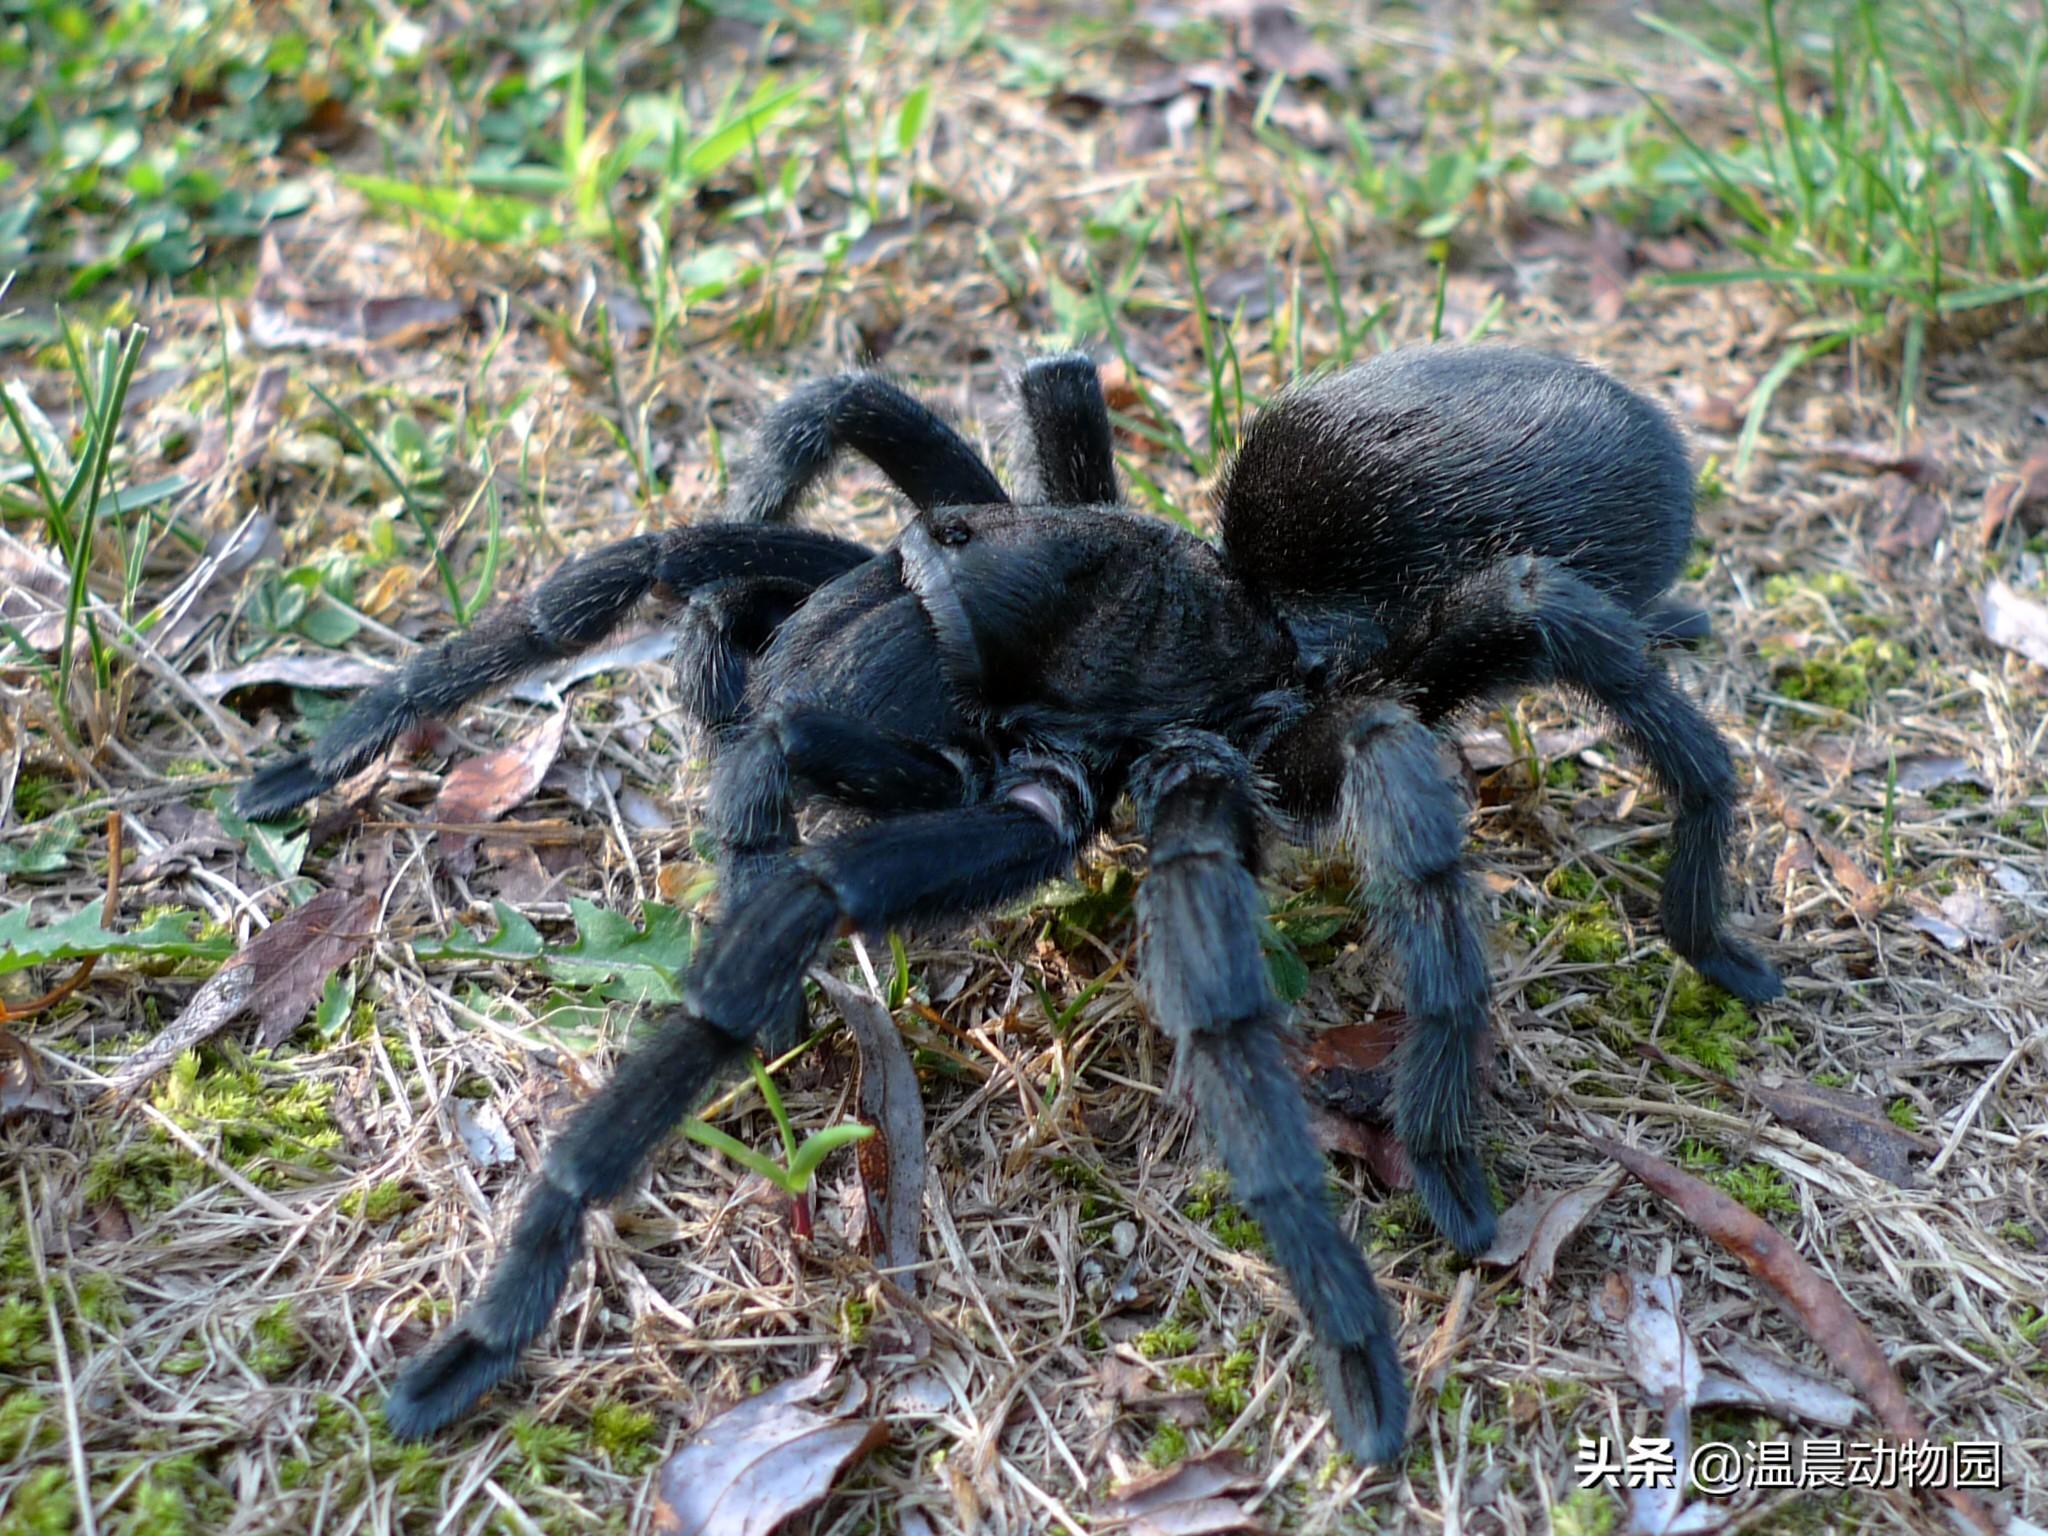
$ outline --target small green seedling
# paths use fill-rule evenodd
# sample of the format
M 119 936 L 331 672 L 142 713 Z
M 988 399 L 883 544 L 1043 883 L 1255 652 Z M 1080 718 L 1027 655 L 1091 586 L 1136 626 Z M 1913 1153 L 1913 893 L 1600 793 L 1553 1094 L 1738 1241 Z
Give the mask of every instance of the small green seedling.
M 798 1237 L 807 1240 L 813 1235 L 807 1192 L 814 1174 L 825 1158 L 841 1147 L 867 1139 L 875 1133 L 872 1126 L 852 1121 L 826 1128 L 798 1143 L 785 1107 L 771 1075 L 757 1058 L 749 1062 L 751 1072 L 781 1136 L 786 1163 L 779 1163 L 696 1118 L 685 1121 L 683 1130 L 690 1138 L 715 1149 L 782 1190 L 792 1201 L 792 1229 Z

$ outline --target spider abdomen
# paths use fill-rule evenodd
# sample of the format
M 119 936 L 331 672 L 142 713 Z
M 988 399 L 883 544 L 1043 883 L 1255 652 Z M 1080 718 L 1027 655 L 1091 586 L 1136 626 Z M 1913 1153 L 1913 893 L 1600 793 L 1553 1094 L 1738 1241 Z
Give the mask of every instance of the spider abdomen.
M 1281 608 L 1362 607 L 1381 620 L 1416 610 L 1473 568 L 1504 556 L 1533 555 L 1555 561 L 1639 614 L 1676 579 L 1693 529 L 1693 485 L 1683 443 L 1661 410 L 1602 372 L 1555 355 L 1509 347 L 1436 347 L 1399 350 L 1282 393 L 1253 420 L 1225 480 L 1221 500 L 1222 546 L 1238 575 Z

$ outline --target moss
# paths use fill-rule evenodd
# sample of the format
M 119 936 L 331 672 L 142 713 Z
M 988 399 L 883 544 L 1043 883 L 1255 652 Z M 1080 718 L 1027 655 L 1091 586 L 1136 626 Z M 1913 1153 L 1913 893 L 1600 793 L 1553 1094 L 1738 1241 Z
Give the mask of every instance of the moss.
M 47 1467 L 33 1472 L 14 1492 L 4 1517 L 0 1519 L 0 1536 L 69 1536 L 78 1528 L 75 1489 L 68 1467 Z
M 1184 1215 L 1207 1226 L 1224 1246 L 1234 1251 L 1266 1252 L 1264 1236 L 1256 1221 L 1228 1199 L 1229 1183 L 1226 1175 L 1209 1169 L 1199 1176 L 1180 1208 Z
M 1910 1100 L 1902 1097 L 1892 1101 L 1887 1108 L 1887 1119 L 1905 1131 L 1917 1133 L 1922 1129 L 1921 1117 L 1917 1108 Z
M 1573 1490 L 1570 1495 L 1553 1506 L 1551 1527 L 1553 1536 L 1610 1536 L 1615 1528 L 1617 1506 L 1612 1497 L 1598 1490 L 1582 1488 Z
M 858 1347 L 866 1338 L 875 1310 L 872 1303 L 861 1297 L 849 1295 L 841 1302 L 839 1310 L 839 1328 L 843 1341 L 850 1347 Z
M 526 1481 L 536 1485 L 545 1485 L 573 1452 L 579 1448 L 577 1432 L 570 1426 L 538 1422 L 531 1414 L 521 1414 L 510 1424 L 510 1435 L 524 1462 L 522 1470 Z
M 289 1374 L 305 1353 L 306 1341 L 295 1315 L 292 1303 L 286 1299 L 260 1313 L 253 1326 L 251 1346 L 248 1353 L 249 1363 L 267 1380 L 276 1381 Z
M 344 1195 L 339 1208 L 346 1214 L 373 1223 L 381 1223 L 411 1211 L 419 1202 L 419 1197 L 398 1179 L 388 1179 L 367 1188 L 353 1190 Z
M 191 1536 L 226 1528 L 235 1511 L 235 1498 L 216 1476 L 193 1455 L 154 1458 L 120 1503 L 111 1521 L 103 1522 L 100 1528 L 112 1536 Z
M 1628 952 L 1626 937 L 1602 906 L 1576 914 L 1564 920 L 1559 948 L 1562 957 L 1572 964 L 1605 964 L 1618 960 Z
M 1775 608 L 1795 606 L 1810 594 L 1836 602 L 1860 597 L 1860 587 L 1854 576 L 1845 571 L 1819 572 L 1775 575 L 1767 579 L 1763 587 L 1763 597 L 1766 604 Z
M 32 1389 L 21 1389 L 0 1399 L 0 1459 L 12 1460 L 37 1447 L 56 1443 L 60 1438 L 60 1410 L 58 1404 Z
M 181 1054 L 151 1094 L 156 1107 L 261 1188 L 279 1188 L 329 1167 L 342 1138 L 328 1110 L 332 1085 L 296 1077 L 281 1081 L 280 1064 L 268 1051 L 245 1056 L 232 1047 Z M 138 1215 L 168 1209 L 218 1177 L 159 1128 L 154 1128 L 98 1153 L 88 1166 L 84 1191 L 88 1205 L 114 1200 Z
M 1843 712 L 1856 712 L 1876 693 L 1902 685 L 1915 675 L 1915 664 L 1909 650 L 1899 642 L 1866 635 L 1842 645 L 1796 655 L 1779 655 L 1774 673 L 1774 686 L 1786 697 L 1815 703 Z
M 1600 892 L 1600 881 L 1583 864 L 1572 863 L 1561 866 L 1550 874 L 1543 883 L 1545 893 L 1555 898 L 1572 903 L 1585 903 Z
M 1162 1469 L 1176 1464 L 1187 1456 L 1188 1444 L 1186 1432 L 1177 1425 L 1167 1422 L 1158 1426 L 1143 1450 L 1143 1459 L 1150 1465 Z
M 1756 1214 L 1767 1219 L 1776 1214 L 1789 1215 L 1798 1212 L 1798 1200 L 1782 1175 L 1776 1169 L 1754 1162 L 1748 1162 L 1726 1171 L 1712 1181 Z
M 1199 1342 L 1199 1333 L 1193 1326 L 1181 1321 L 1169 1320 L 1138 1334 L 1133 1341 L 1140 1354 L 1147 1359 L 1175 1358 L 1193 1353 Z
M 1691 1060 L 1713 1072 L 1726 1075 L 1738 1066 L 1756 1036 L 1756 1025 L 1741 1002 L 1720 991 L 1687 967 L 1679 967 L 1674 979 L 1672 959 L 1654 953 L 1617 975 L 1593 1015 L 1608 1041 L 1624 1052 L 1649 1039 L 1654 1025 L 1658 1043 L 1670 1054 Z
M 1169 1377 L 1178 1388 L 1202 1393 L 1210 1414 L 1211 1433 L 1221 1433 L 1245 1408 L 1251 1400 L 1251 1384 L 1257 1356 L 1250 1350 L 1233 1350 L 1212 1367 L 1189 1364 L 1175 1367 Z
M 622 1403 L 600 1403 L 591 1414 L 591 1439 L 593 1446 L 615 1470 L 630 1475 L 643 1471 L 656 1452 L 654 1441 L 657 1423 L 654 1413 Z
M 70 798 L 65 781 L 59 777 L 25 767 L 16 780 L 13 793 L 13 802 L 17 820 L 25 825 L 49 818 L 61 810 Z

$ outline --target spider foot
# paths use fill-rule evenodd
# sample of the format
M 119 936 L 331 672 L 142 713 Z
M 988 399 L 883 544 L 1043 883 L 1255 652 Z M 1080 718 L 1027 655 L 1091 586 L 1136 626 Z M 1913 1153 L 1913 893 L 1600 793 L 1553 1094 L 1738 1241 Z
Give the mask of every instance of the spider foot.
M 1414 1185 L 1439 1232 L 1464 1255 L 1476 1255 L 1490 1247 L 1495 1237 L 1496 1218 L 1490 1185 L 1476 1155 L 1468 1148 L 1454 1148 L 1439 1152 L 1425 1151 L 1410 1147 L 1407 1153 Z
M 335 781 L 314 766 L 309 754 L 301 753 L 264 768 L 254 775 L 240 788 L 235 797 L 235 810 L 244 817 L 253 820 L 267 820 L 285 814 L 328 790 Z
M 1391 1333 L 1383 1331 L 1358 1344 L 1349 1346 L 1318 1345 L 1314 1354 L 1332 1416 L 1333 1431 L 1347 1452 L 1364 1463 L 1385 1465 L 1399 1461 L 1405 1448 L 1410 1396 Z
M 510 1377 L 518 1369 L 519 1345 L 494 1344 L 478 1335 L 466 1321 L 455 1326 L 439 1340 L 434 1349 L 407 1368 L 385 1401 L 385 1419 L 392 1437 L 405 1442 L 423 1439 L 463 1416 L 484 1394 Z
M 1758 1004 L 1770 1001 L 1782 995 L 1784 988 L 1778 973 L 1757 950 L 1724 937 L 1711 951 L 1687 959 L 1701 975 L 1746 1003 Z
M 583 1202 L 544 1172 L 522 1211 L 509 1250 L 482 1296 L 466 1314 L 402 1374 L 384 1404 L 389 1431 L 400 1440 L 422 1439 L 467 1413 L 485 1393 L 515 1373 L 522 1350 L 546 1325 L 564 1288 L 570 1268 L 580 1252 Z

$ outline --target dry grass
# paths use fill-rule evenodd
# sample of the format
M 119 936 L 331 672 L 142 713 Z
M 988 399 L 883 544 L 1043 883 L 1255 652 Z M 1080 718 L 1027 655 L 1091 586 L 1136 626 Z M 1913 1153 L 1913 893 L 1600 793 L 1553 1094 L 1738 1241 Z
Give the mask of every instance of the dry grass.
M 0 1317 L 0 1531 L 64 1530 L 75 1465 L 91 1479 L 99 1531 L 572 1531 L 645 1527 L 655 1463 L 720 1406 L 842 1349 L 878 1389 L 894 1434 L 800 1529 L 869 1531 L 1082 1529 L 1102 1488 L 1157 1455 L 1229 1442 L 1252 1453 L 1262 1519 L 1287 1531 L 1607 1531 L 1622 1520 L 1605 1498 L 1570 1493 L 1579 1437 L 1656 1432 L 1616 1342 L 1588 1309 L 1611 1269 L 1671 1269 L 1699 1344 L 1755 1338 L 1824 1373 L 1820 1353 L 1729 1256 L 1630 1184 L 1597 1211 L 1538 1300 L 1508 1272 L 1460 1265 L 1409 1200 L 1334 1159 L 1346 1212 L 1397 1306 L 1411 1364 L 1430 1354 L 1406 1467 L 1364 1472 L 1335 1455 L 1284 1286 L 1216 1215 L 1213 1177 L 1168 1057 L 1130 990 L 1127 918 L 1078 929 L 1044 909 L 909 947 L 921 1010 L 898 1011 L 926 1081 L 932 1163 L 924 1244 L 928 1356 L 888 1353 L 890 1302 L 844 1232 L 857 1187 L 850 1157 L 827 1165 L 816 1243 L 795 1253 L 778 1203 L 731 1164 L 678 1138 L 639 1195 L 600 1221 L 551 1343 L 475 1420 L 424 1449 L 393 1446 L 375 1406 L 394 1366 L 477 1284 L 551 1121 L 606 1070 L 623 1012 L 572 1051 L 545 1045 L 546 984 L 519 969 L 419 963 L 408 946 L 508 899 L 559 938 L 571 894 L 617 909 L 692 895 L 702 763 L 656 667 L 582 686 L 563 761 L 622 774 L 586 808 L 548 787 L 466 880 L 438 870 L 417 808 L 431 776 L 402 770 L 374 819 L 308 858 L 314 881 L 338 877 L 368 840 L 391 839 L 378 939 L 354 968 L 356 1011 L 267 1055 L 224 1038 L 139 1102 L 111 1105 L 95 1087 L 192 993 L 193 977 L 106 967 L 56 1014 L 20 1025 L 62 1110 L 17 1113 L 4 1128 L 8 1311 Z M 1487 1152 L 1500 1191 L 1586 1183 L 1608 1167 L 1573 1131 L 1614 1134 L 1733 1180 L 1843 1289 L 1939 1434 L 2006 1446 L 2005 1506 L 2048 1519 L 2047 977 L 2032 938 L 2048 909 L 2043 673 L 1983 640 L 1974 603 L 1988 569 L 1972 525 L 1987 482 L 2040 441 L 2048 377 L 2037 335 L 2020 326 L 1931 350 L 1919 423 L 1947 524 L 1932 547 L 1884 558 L 1884 482 L 1815 455 L 1822 443 L 1890 438 L 1897 396 L 1881 340 L 1797 373 L 1779 395 L 1751 482 L 1706 499 L 1698 582 L 1718 638 L 1677 667 L 1731 735 L 1752 784 L 1737 843 L 1740 902 L 1791 978 L 1788 1001 L 1675 1042 L 1673 973 L 1649 916 L 1666 816 L 1637 771 L 1603 746 L 1531 779 L 1520 764 L 1483 776 L 1473 846 L 1493 918 L 1502 1057 Z M 1389 302 L 1378 343 L 1427 339 L 1437 275 L 1425 250 L 1336 193 L 1335 174 L 1233 122 L 1133 158 L 1130 112 L 1048 114 L 995 49 L 930 60 L 885 28 L 802 60 L 885 104 L 933 81 L 933 126 L 916 159 L 924 228 L 849 269 L 809 259 L 818 231 L 789 234 L 757 345 L 737 340 L 761 289 L 706 300 L 665 354 L 593 362 L 583 285 L 617 278 L 595 248 L 484 249 L 380 218 L 334 181 L 280 238 L 289 266 L 317 288 L 511 297 L 510 326 L 346 354 L 301 352 L 264 452 L 205 512 L 209 533 L 260 505 L 278 522 L 287 567 L 329 549 L 365 551 L 391 487 L 332 434 L 315 382 L 369 423 L 505 414 L 490 441 L 511 528 L 505 591 L 572 551 L 707 510 L 718 478 L 712 448 L 784 387 L 875 353 L 999 448 L 1003 376 L 1056 328 L 1054 288 L 1088 291 L 1082 224 L 1142 180 L 1148 210 L 1181 199 L 1209 286 L 1279 295 L 1231 329 L 1250 395 L 1288 375 L 1296 338 L 1277 335 L 1299 278 L 1302 354 L 1327 359 L 1341 333 L 1301 213 L 1319 209 L 1351 324 Z M 1523 133 L 1532 164 L 1473 194 L 1444 288 L 1443 333 L 1492 332 L 1589 356 L 1669 404 L 1722 467 L 1733 449 L 1726 412 L 1768 368 L 1792 317 L 1749 289 L 1632 290 L 1618 319 L 1597 319 L 1585 244 L 1526 224 L 1527 188 L 1564 177 L 1558 111 L 1586 110 L 1582 61 L 1621 43 L 1597 15 L 1488 75 L 1478 34 L 1392 27 L 1354 34 L 1395 141 L 1425 98 Z M 98 818 L 121 808 L 134 852 L 118 921 L 177 904 L 242 935 L 286 909 L 285 890 L 213 822 L 209 795 L 270 754 L 290 700 L 245 691 L 218 717 L 165 677 L 236 665 L 260 641 L 261 565 L 228 585 L 218 623 L 164 669 L 134 668 L 124 714 L 85 752 L 61 744 L 44 682 L 7 674 L 1 846 L 22 849 L 54 805 L 89 833 L 59 874 L 8 880 L 7 899 L 56 916 L 96 901 Z M 1648 1041 L 1858 1093 L 1920 1128 L 1940 1150 L 1915 1188 L 1892 1187 L 1711 1085 L 1645 1063 Z M 239 398 L 261 367 L 235 309 L 178 295 L 142 306 L 168 387 L 131 412 L 132 483 L 223 417 L 216 361 L 227 348 Z M 1171 216 L 1131 263 L 1130 351 L 1194 442 L 1206 434 L 1207 373 Z M 1318 953 L 1299 1017 L 1309 1030 L 1397 1006 L 1384 959 L 1354 922 Z M 1933 1530 L 1933 1506 L 1867 1495 L 1738 1500 L 1750 1530 Z M 446 604 L 415 553 L 404 577 L 361 582 L 359 652 L 386 660 L 445 625 Z M 852 1047 L 827 1036 L 784 1075 L 800 1127 L 850 1114 Z M 1188 1428 L 1104 1394 L 1105 1361 L 1150 1352 L 1162 1387 L 1206 1394 Z M 1946 894 L 1983 889 L 2004 935 L 1953 954 L 1909 922 Z M 514 1165 L 479 1168 L 453 1123 L 457 1098 L 496 1105 L 519 1147 Z M 894 525 L 894 505 L 850 475 L 816 515 L 871 541 Z M 1196 467 L 1133 436 L 1130 461 L 1200 520 Z M 1785 833 L 1789 804 L 1882 890 L 1868 901 Z M 1885 764 L 1963 757 L 1974 779 L 1889 797 Z M 455 722 L 467 742 L 510 738 L 535 711 L 499 702 Z M 1742 1441 L 1798 1430 L 1725 1410 L 1700 1431 Z M 750 1093 L 720 1123 L 758 1146 L 773 1134 Z M 1693 90 L 1669 53 L 1641 41 L 1629 67 Z M 1575 721 L 1561 700 L 1535 697 L 1510 712 L 1531 729 Z M 661 486 L 644 496 L 627 447 L 644 422 Z M 53 414 L 66 397 L 47 356 L 21 376 Z M 449 456 L 448 506 L 468 503 L 479 461 Z M 1064 1034 L 1044 1013 L 1108 976 Z M 1435 1334 L 1466 1274 L 1476 1279 L 1454 1338 Z M 1284 862 L 1276 896 L 1311 888 L 1323 870 Z M 1109 77 L 1109 40 L 1075 54 L 1082 75 Z M 190 561 L 173 549 L 142 590 L 167 590 Z M 685 212 L 684 235 L 743 239 L 724 227 Z M 903 201 L 902 165 L 884 173 L 885 216 Z M 479 545 L 481 513 L 452 549 L 464 569 Z

